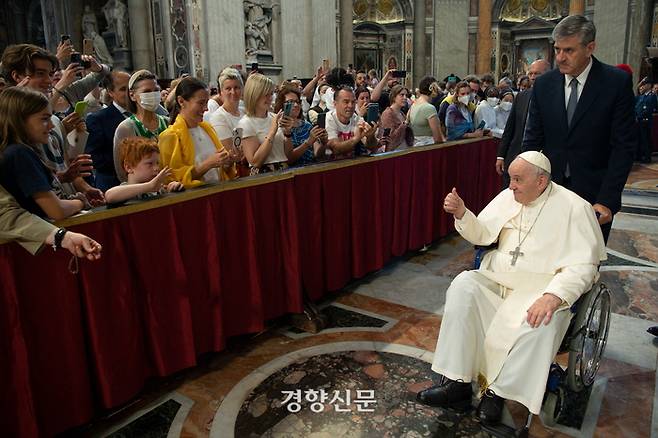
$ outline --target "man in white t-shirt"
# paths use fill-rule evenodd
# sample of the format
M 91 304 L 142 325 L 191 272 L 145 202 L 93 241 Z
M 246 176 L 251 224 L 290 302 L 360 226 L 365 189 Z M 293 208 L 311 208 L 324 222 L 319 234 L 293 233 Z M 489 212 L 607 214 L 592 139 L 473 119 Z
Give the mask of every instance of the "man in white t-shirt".
M 353 90 L 349 87 L 342 87 L 335 91 L 334 96 L 335 109 L 326 115 L 326 129 L 328 136 L 328 147 L 336 157 L 344 158 L 363 155 L 376 151 L 378 147 L 378 142 L 375 135 L 377 128 L 377 122 L 372 125 L 368 123 L 355 113 L 356 103 L 356 99 Z

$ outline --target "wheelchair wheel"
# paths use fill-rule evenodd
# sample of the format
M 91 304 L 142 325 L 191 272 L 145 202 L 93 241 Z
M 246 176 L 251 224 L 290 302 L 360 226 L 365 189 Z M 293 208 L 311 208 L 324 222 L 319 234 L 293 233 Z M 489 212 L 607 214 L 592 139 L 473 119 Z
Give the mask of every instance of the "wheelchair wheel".
M 591 386 L 594 381 L 606 345 L 610 321 L 610 292 L 603 283 L 599 283 L 590 291 L 578 311 L 574 327 L 575 332 L 572 336 L 570 344 L 569 362 L 567 376 L 567 383 L 572 391 L 580 392 L 585 388 Z
M 545 426 L 554 428 L 561 413 L 564 402 L 564 391 L 561 386 L 555 391 L 547 392 L 545 399 L 542 405 L 540 417 Z

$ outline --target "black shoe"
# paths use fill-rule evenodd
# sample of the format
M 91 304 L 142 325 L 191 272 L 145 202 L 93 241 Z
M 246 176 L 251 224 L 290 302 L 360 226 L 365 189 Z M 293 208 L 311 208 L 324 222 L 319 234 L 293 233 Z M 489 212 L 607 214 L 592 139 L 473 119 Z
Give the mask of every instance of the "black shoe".
M 450 408 L 461 410 L 466 410 L 471 404 L 472 392 L 471 383 L 457 382 L 443 377 L 443 381 L 439 384 L 418 392 L 416 397 L 419 402 L 426 405 L 435 407 Z
M 481 400 L 476 413 L 477 418 L 482 422 L 488 425 L 494 425 L 500 423 L 502 417 L 502 413 L 504 405 L 504 399 L 498 396 L 490 390 L 487 390 Z
M 658 336 L 658 326 L 653 326 L 647 329 L 648 334 L 649 333 L 655 336 Z

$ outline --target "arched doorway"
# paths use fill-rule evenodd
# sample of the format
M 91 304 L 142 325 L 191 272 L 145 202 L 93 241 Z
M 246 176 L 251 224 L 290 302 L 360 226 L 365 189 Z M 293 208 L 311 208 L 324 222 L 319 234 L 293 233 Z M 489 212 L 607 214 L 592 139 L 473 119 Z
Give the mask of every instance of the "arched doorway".
M 408 0 L 353 0 L 353 7 L 354 68 L 367 71 L 374 68 L 380 77 L 386 69 L 387 61 L 392 58 L 396 60 L 399 66 L 404 66 L 404 55 L 405 29 L 412 24 L 412 11 Z
M 368 72 L 371 68 L 381 73 L 382 69 L 384 52 L 387 36 L 383 28 L 375 23 L 362 23 L 354 27 L 354 69 L 361 70 Z
M 493 10 L 493 14 L 494 54 L 492 61 L 493 70 L 499 78 L 505 73 L 509 73 L 513 75 L 524 74 L 532 62 L 538 59 L 545 59 L 552 64 L 553 60 L 552 44 L 550 39 L 553 28 L 569 11 L 569 0 L 496 0 Z

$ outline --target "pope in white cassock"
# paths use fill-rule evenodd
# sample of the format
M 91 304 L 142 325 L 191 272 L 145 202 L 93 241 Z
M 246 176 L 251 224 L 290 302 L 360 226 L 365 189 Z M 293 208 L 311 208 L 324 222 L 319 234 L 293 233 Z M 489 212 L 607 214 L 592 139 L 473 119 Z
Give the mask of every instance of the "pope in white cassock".
M 456 230 L 472 244 L 486 246 L 497 242 L 498 246 L 483 257 L 480 269 L 460 273 L 449 287 L 432 369 L 443 376 L 442 383 L 417 393 L 418 401 L 432 406 L 462 408 L 470 405 L 472 395 L 471 382 L 478 381 L 483 395 L 477 411 L 478 418 L 489 425 L 500 422 L 505 398 L 524 404 L 534 415 L 539 413 L 550 367 L 568 327 L 571 316 L 569 308 L 581 295 L 590 289 L 598 276 L 597 266 L 606 258 L 604 240 L 592 206 L 574 193 L 550 181 L 551 169 L 549 159 L 538 151 L 521 153 L 509 166 L 510 186 L 494 198 L 477 217 L 467 209 L 455 189 L 445 197 L 444 210 L 454 215 Z

